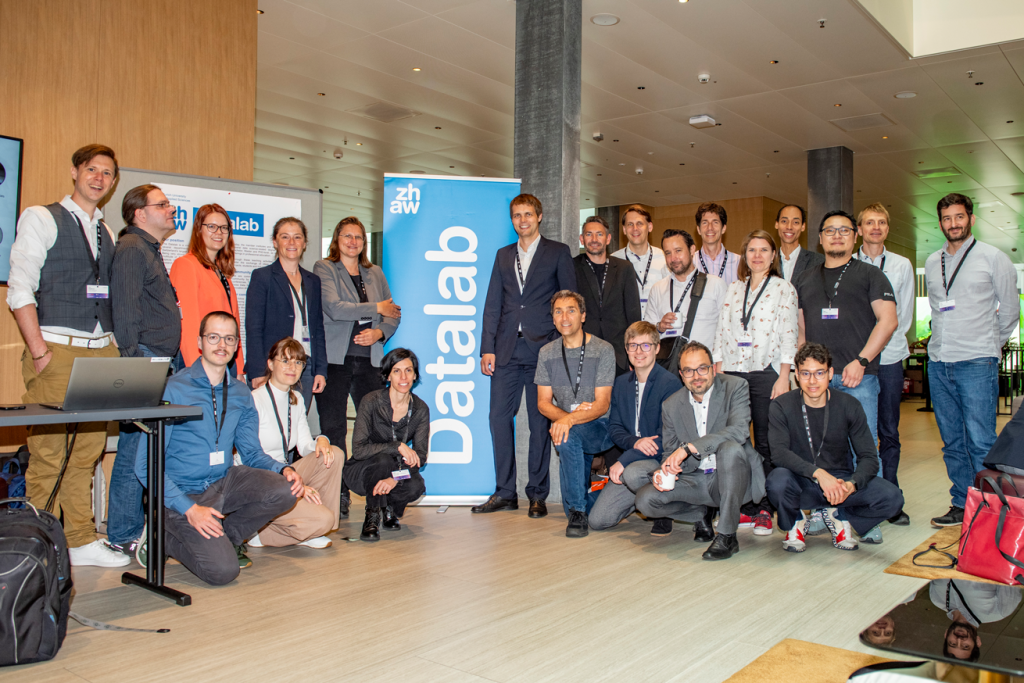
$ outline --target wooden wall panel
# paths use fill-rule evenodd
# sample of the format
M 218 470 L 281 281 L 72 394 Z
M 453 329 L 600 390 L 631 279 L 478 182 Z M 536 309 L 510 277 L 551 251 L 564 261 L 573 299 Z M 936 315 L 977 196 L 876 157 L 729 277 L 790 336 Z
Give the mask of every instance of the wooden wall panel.
M 113 147 L 122 166 L 248 180 L 252 180 L 255 112 L 257 28 L 257 0 L 0 0 L 0 133 L 25 139 L 22 207 L 59 200 L 71 191 L 70 158 L 75 149 L 95 141 Z M 9 309 L 0 310 L 0 402 L 18 402 L 24 390 L 20 372 L 21 338 Z M 104 207 L 106 214 L 118 213 L 120 207 Z M 0 432 L 0 445 L 11 437 Z M 6 297 L 6 287 L 0 287 L 0 296 Z
M 781 203 L 766 197 L 751 197 L 717 202 L 727 210 L 728 222 L 724 243 L 727 249 L 738 253 L 743 240 L 750 231 L 757 229 L 765 229 L 777 238 L 774 228 L 775 215 Z M 661 236 L 665 229 L 683 229 L 693 235 L 699 248 L 702 241 L 695 228 L 695 216 L 699 203 L 654 207 L 643 207 L 651 212 L 654 226 L 651 237 L 651 244 L 660 245 Z M 626 239 L 620 223 L 620 244 L 625 245 Z M 623 205 L 619 211 L 624 211 L 628 205 Z

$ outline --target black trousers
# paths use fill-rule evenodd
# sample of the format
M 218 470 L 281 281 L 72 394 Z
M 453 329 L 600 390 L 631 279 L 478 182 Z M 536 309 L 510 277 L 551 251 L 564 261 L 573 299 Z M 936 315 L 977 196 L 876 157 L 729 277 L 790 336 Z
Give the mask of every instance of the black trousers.
M 399 469 L 399 459 L 394 455 L 381 454 L 364 460 L 349 459 L 343 470 L 343 482 L 353 491 L 366 497 L 366 508 L 382 508 L 390 505 L 397 516 L 401 517 L 404 513 L 406 506 L 425 494 L 425 483 L 417 467 L 408 468 L 411 478 L 397 481 L 397 485 L 388 495 L 372 495 L 372 491 L 377 483 L 392 476 L 392 471 Z M 401 468 L 406 468 L 402 463 Z
M 322 432 L 331 442 L 347 454 L 346 440 L 347 434 L 347 405 L 350 394 L 357 410 L 366 394 L 384 387 L 380 374 L 380 369 L 371 365 L 370 358 L 348 355 L 343 365 L 328 364 L 327 384 L 323 392 L 317 397 L 318 411 Z
M 748 381 L 754 447 L 762 457 L 762 463 L 766 477 L 773 469 L 770 458 L 770 451 L 768 442 L 769 418 L 768 419 L 772 388 L 780 376 L 770 365 L 763 370 L 746 373 L 732 372 L 726 373 Z M 766 494 L 763 500 L 744 504 L 741 508 L 741 512 L 749 516 L 754 516 L 763 508 L 770 514 L 774 512 L 774 507 Z

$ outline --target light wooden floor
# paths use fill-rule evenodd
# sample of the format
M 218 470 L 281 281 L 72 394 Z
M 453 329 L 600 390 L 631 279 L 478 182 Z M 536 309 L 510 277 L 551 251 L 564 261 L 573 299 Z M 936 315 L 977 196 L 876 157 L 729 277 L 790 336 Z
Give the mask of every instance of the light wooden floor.
M 195 604 L 184 609 L 119 581 L 120 571 L 91 568 L 76 570 L 75 612 L 126 626 L 171 629 L 166 635 L 93 631 L 72 623 L 62 651 L 52 662 L 0 670 L 0 680 L 45 683 L 148 681 L 429 681 L 527 683 L 542 681 L 721 681 L 786 637 L 860 651 L 858 632 L 925 582 L 883 573 L 883 569 L 932 533 L 927 519 L 948 509 L 948 487 L 935 420 L 913 401 L 903 405 L 903 460 L 899 473 L 912 523 L 908 528 L 883 525 L 885 544 L 842 553 L 817 536 L 801 556 L 781 551 L 781 533 L 764 539 L 740 530 L 741 553 L 727 562 L 703 562 L 689 526 L 680 524 L 669 538 L 651 538 L 648 523 L 633 517 L 614 530 L 579 539 L 564 538 L 565 517 L 558 510 L 541 520 L 528 519 L 525 510 L 478 516 L 458 507 L 439 515 L 434 508 L 409 509 L 402 530 L 375 544 L 338 542 L 323 552 L 301 548 L 250 550 L 254 563 L 234 584 L 216 589 L 203 585 L 179 565 L 168 566 L 168 584 L 191 593 Z M 359 503 L 337 536 L 358 536 L 362 515 Z

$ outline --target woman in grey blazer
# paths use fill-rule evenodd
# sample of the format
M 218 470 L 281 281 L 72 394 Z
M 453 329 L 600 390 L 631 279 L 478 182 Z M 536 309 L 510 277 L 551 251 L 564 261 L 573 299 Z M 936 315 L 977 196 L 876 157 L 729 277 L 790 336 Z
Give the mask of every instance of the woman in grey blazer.
M 328 364 L 326 388 L 318 401 L 321 432 L 346 452 L 347 420 L 347 405 L 350 394 L 357 409 L 367 394 L 383 387 L 379 369 L 383 355 L 383 344 L 394 334 L 400 321 L 400 308 L 393 303 L 387 282 L 381 269 L 370 262 L 367 256 L 366 229 L 357 217 L 351 216 L 341 220 L 334 229 L 328 257 L 315 263 L 314 272 L 320 279 Z M 341 515 L 347 517 L 350 500 L 347 487 L 343 487 L 341 495 Z

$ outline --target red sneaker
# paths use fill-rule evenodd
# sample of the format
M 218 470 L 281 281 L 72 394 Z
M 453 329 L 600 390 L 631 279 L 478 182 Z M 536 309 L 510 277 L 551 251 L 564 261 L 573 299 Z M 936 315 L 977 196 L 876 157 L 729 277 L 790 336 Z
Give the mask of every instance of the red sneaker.
M 770 536 L 773 531 L 773 526 L 771 516 L 767 511 L 762 510 L 753 518 L 754 524 L 753 535 L 766 536 Z
M 755 526 L 754 518 L 747 515 L 741 513 L 740 517 L 739 528 L 749 528 Z

